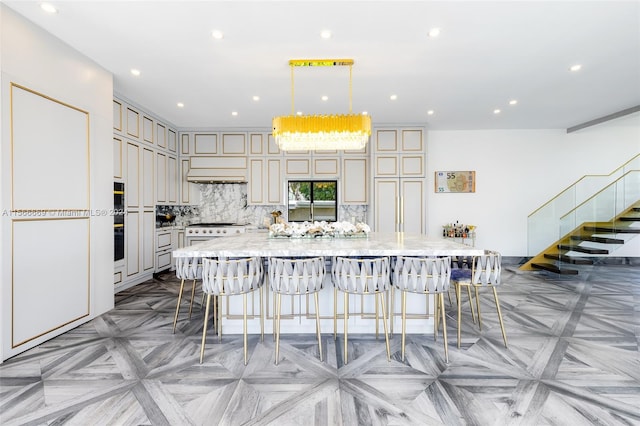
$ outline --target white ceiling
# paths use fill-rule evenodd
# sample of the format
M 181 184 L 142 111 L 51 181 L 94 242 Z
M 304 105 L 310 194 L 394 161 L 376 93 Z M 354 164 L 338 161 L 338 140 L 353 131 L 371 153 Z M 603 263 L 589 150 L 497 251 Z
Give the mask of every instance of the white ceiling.
M 353 112 L 368 111 L 374 124 L 389 123 L 426 124 L 430 129 L 566 128 L 640 104 L 640 1 L 308 1 L 53 1 L 59 12 L 53 15 L 42 12 L 39 1 L 3 1 L 5 4 L 92 59 L 113 74 L 116 93 L 148 109 L 179 128 L 270 127 L 272 117 L 291 113 L 291 83 L 289 58 L 353 58 Z M 349 112 L 349 68 L 295 68 L 295 109 L 308 114 Z M 428 30 L 435 27 L 442 29 L 439 38 L 427 37 Z M 225 32 L 222 41 L 211 38 L 214 28 Z M 320 32 L 326 29 L 332 32 L 330 40 L 321 39 Z M 569 66 L 582 63 L 582 70 L 570 73 Z M 141 70 L 140 77 L 131 76 L 131 67 Z M 514 107 L 508 103 L 512 98 L 519 101 Z M 322 102 L 320 96 L 329 95 L 329 101 Z M 175 104 L 184 102 L 182 110 Z

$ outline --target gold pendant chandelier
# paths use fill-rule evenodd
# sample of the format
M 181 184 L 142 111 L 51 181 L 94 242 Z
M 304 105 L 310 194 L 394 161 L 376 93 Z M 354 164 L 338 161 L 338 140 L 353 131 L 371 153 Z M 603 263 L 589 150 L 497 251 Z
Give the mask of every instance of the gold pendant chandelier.
M 291 92 L 292 104 L 291 115 L 275 117 L 273 121 L 273 135 L 279 148 L 285 151 L 290 150 L 357 150 L 365 147 L 371 133 L 371 119 L 369 115 L 361 114 L 352 114 L 352 66 L 354 62 L 352 59 L 303 59 L 288 61 L 291 68 Z M 295 66 L 349 66 L 349 114 L 337 115 L 296 115 L 294 111 L 294 70 Z

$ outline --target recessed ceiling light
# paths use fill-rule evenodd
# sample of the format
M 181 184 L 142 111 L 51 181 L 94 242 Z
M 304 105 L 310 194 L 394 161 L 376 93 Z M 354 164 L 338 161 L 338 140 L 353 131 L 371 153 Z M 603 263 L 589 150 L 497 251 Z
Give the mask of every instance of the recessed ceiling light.
M 496 114 L 500 114 L 501 112 L 501 110 L 499 109 L 494 109 L 493 113 Z
M 328 100 L 328 96 L 324 95 L 321 97 L 322 101 L 326 101 Z
M 430 30 L 429 29 L 428 35 L 429 37 L 434 38 L 438 37 L 440 34 L 440 28 L 434 28 Z
M 238 112 L 236 111 L 232 111 L 231 115 L 233 116 L 237 116 L 238 114 Z
M 363 115 L 368 115 L 368 112 L 367 111 L 363 111 L 362 114 Z
M 58 11 L 52 4 L 48 3 L 42 3 L 40 6 L 42 10 L 48 13 L 53 14 L 57 13 Z
M 321 38 L 326 39 L 330 39 L 332 35 L 331 31 L 329 30 L 322 30 L 320 34 Z
M 260 97 L 256 95 L 255 95 L 251 98 L 255 101 L 259 101 L 260 99 Z
M 570 67 L 569 70 L 573 72 L 578 71 L 581 69 L 582 65 L 580 64 L 575 64 Z
M 428 115 L 432 115 L 434 114 L 434 110 L 428 110 L 427 113 Z
M 224 35 L 222 31 L 218 30 L 213 30 L 212 32 L 212 36 L 213 38 L 218 40 L 223 39 Z
M 513 99 L 509 101 L 509 105 L 515 105 L 519 102 L 515 99 Z
M 397 99 L 397 95 L 394 94 L 390 96 L 390 100 L 395 100 Z
M 184 103 L 180 102 L 178 102 L 177 105 L 177 107 L 182 108 L 184 107 Z
M 136 69 L 131 69 L 130 71 L 132 75 L 136 76 L 140 76 L 141 73 L 140 70 Z

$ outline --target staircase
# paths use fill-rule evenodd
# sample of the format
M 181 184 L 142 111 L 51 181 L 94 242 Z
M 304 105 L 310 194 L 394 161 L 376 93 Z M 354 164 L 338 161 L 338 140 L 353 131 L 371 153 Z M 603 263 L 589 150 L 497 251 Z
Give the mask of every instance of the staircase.
M 606 255 L 625 243 L 625 239 L 617 238 L 622 234 L 640 234 L 640 227 L 633 226 L 636 222 L 640 222 L 640 200 L 632 206 L 610 221 L 604 222 L 585 222 L 524 264 L 520 269 L 525 270 L 544 270 L 559 274 L 569 274 L 574 275 L 578 274 L 578 270 L 565 265 L 593 265 L 593 258 L 577 256 L 571 253 L 583 253 L 591 255 Z M 615 246 L 612 250 L 594 247 L 590 247 L 587 243 L 596 243 Z

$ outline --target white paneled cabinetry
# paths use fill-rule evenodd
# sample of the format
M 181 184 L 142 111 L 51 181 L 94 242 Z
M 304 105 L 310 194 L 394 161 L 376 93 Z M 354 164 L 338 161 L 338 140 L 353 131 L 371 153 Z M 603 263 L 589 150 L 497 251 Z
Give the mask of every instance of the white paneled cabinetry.
M 249 159 L 248 182 L 248 204 L 253 205 L 275 205 L 284 204 L 284 200 L 282 178 L 282 153 L 277 146 L 272 135 L 268 133 L 249 133 Z
M 393 232 L 397 231 L 426 233 L 426 181 L 424 128 L 380 128 L 373 131 L 374 200 L 374 230 L 384 232 Z
M 180 178 L 176 138 L 177 132 L 161 121 L 149 114 L 119 99 L 114 99 L 114 130 L 113 142 L 114 160 L 114 180 L 124 182 L 125 202 L 125 259 L 115 262 L 114 275 L 115 291 L 120 291 L 150 278 L 156 269 L 157 261 L 155 239 L 155 209 L 157 204 L 177 204 L 179 199 L 179 184 Z

